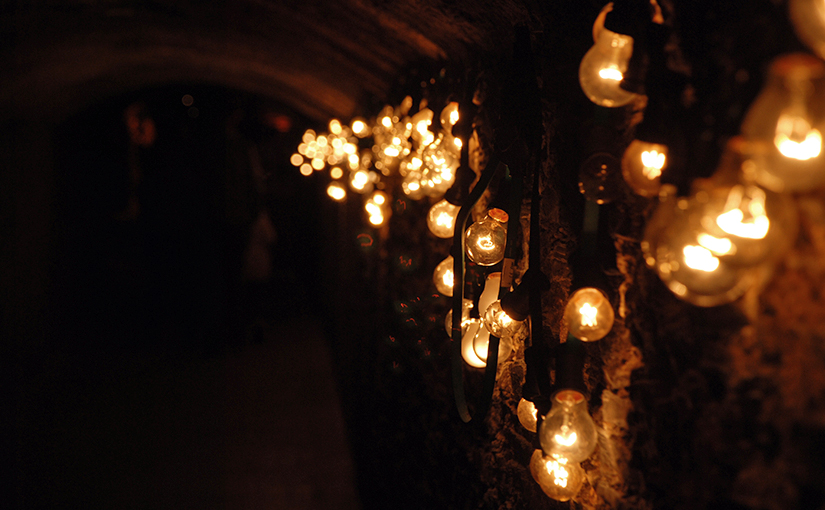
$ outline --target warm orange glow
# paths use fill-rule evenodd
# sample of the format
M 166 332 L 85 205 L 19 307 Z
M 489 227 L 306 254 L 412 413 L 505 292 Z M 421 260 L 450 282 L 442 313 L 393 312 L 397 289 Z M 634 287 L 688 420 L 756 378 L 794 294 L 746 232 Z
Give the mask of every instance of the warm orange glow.
M 822 136 L 818 129 L 813 129 L 807 120 L 801 116 L 782 114 L 777 122 L 776 133 L 774 143 L 781 154 L 788 158 L 803 161 L 812 159 L 820 155 L 822 148 Z
M 623 81 L 623 74 L 619 69 L 612 67 L 609 68 L 604 68 L 600 69 L 598 73 L 600 77 L 605 80 L 618 81 Z
M 300 173 L 305 176 L 309 176 L 313 174 L 313 169 L 310 164 L 306 163 L 305 163 L 300 166 Z
M 593 327 L 597 326 L 597 319 L 598 309 L 589 303 L 584 303 L 579 310 L 581 317 L 581 325 L 587 327 Z
M 723 213 L 718 216 L 716 220 L 717 225 L 726 233 L 739 237 L 751 239 L 764 239 L 770 229 L 770 222 L 766 213 L 765 204 L 766 196 L 765 192 L 757 187 L 750 187 L 750 200 L 743 200 L 745 191 L 742 185 L 733 187 L 728 195 L 727 201 Z M 746 207 L 749 218 L 747 219 L 742 207 Z
M 333 179 L 338 179 L 342 177 L 343 175 L 343 171 L 340 167 L 335 167 L 330 170 L 330 177 Z
M 327 190 L 327 194 L 334 200 L 338 201 L 342 201 L 346 196 L 346 190 L 339 183 L 333 182 L 328 186 Z
M 304 160 L 303 156 L 301 154 L 295 153 L 290 158 L 290 162 L 293 166 L 300 167 Z
M 650 151 L 644 151 L 641 156 L 641 159 L 643 167 L 643 173 L 646 178 L 652 180 L 661 176 L 662 170 L 665 164 L 666 157 L 664 153 L 661 153 L 655 150 Z
M 684 262 L 689 268 L 700 271 L 709 272 L 713 272 L 719 267 L 720 263 L 719 259 L 712 254 L 710 250 L 701 246 L 688 245 L 683 248 Z

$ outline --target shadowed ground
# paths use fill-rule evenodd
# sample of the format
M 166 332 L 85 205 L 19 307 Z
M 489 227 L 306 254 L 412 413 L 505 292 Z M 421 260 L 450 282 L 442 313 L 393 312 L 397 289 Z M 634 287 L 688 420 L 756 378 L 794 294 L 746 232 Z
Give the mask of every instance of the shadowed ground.
M 246 346 L 230 354 L 210 359 L 135 358 L 114 363 L 92 374 L 70 375 L 49 381 L 30 391 L 29 404 L 20 419 L 23 458 L 18 485 L 25 507 L 138 508 L 359 509 L 352 464 L 329 353 L 320 328 L 308 319 L 297 319 L 264 332 L 264 343 Z

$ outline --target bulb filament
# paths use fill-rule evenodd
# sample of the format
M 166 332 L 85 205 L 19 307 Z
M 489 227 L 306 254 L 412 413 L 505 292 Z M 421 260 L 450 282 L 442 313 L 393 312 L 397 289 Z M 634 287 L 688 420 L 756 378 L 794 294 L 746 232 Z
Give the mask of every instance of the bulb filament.
M 666 157 L 664 153 L 661 153 L 655 150 L 650 151 L 644 151 L 641 155 L 641 159 L 643 166 L 643 175 L 650 180 L 658 178 L 661 174 L 662 169 L 664 166 Z
M 804 117 L 782 114 L 778 120 L 774 142 L 777 148 L 782 155 L 789 158 L 804 161 L 817 157 L 821 153 L 822 145 L 822 136 L 818 129 L 813 129 L 808 121 Z
M 575 431 L 567 435 L 556 434 L 554 437 L 554 440 L 557 444 L 568 447 L 576 443 L 577 439 L 577 435 Z M 562 432 L 565 433 L 564 429 Z
M 728 234 L 750 239 L 764 239 L 768 232 L 770 225 L 770 221 L 766 214 L 765 205 L 766 194 L 760 189 L 753 186 L 750 200 L 744 200 L 744 190 L 742 186 L 734 186 L 729 194 L 724 213 L 719 215 L 716 221 L 719 227 Z M 742 205 L 747 201 L 747 211 L 750 218 L 745 221 L 745 212 Z
M 586 327 L 597 327 L 597 317 L 598 309 L 589 303 L 584 303 L 582 307 L 578 310 L 581 316 L 581 326 Z
M 479 237 L 476 244 L 481 249 L 487 251 L 493 250 L 495 248 L 495 244 L 492 239 L 488 234 L 487 236 L 483 236 Z
M 718 238 L 706 233 L 703 233 L 698 236 L 698 243 L 703 247 L 709 250 L 716 255 L 725 255 L 734 251 L 732 242 L 727 238 Z
M 719 267 L 720 263 L 719 259 L 712 254 L 710 250 L 701 246 L 688 245 L 683 248 L 684 259 L 685 263 L 689 268 L 705 272 L 713 272 Z
M 566 464 L 567 460 L 563 458 L 556 460 L 547 460 L 545 463 L 545 467 L 548 473 L 554 476 L 554 484 L 562 488 L 567 487 L 568 483 L 569 473 L 563 464 Z
M 603 80 L 621 81 L 623 80 L 623 76 L 622 72 L 618 69 L 614 67 L 600 69 L 598 74 Z

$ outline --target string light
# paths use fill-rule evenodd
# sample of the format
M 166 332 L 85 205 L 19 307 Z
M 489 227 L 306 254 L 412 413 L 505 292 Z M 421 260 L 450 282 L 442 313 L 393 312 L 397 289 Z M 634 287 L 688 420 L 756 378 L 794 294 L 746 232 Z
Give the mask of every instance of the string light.
M 465 233 L 465 243 L 467 254 L 471 261 L 483 266 L 495 265 L 503 260 L 506 242 L 506 223 L 509 215 L 501 209 L 490 209 L 482 220 L 471 225 Z
M 554 396 L 551 410 L 544 418 L 539 430 L 539 437 L 544 454 L 553 458 L 564 458 L 572 462 L 581 462 L 591 455 L 597 445 L 597 434 L 595 424 L 589 414 L 584 396 L 581 392 L 573 390 L 561 390 Z

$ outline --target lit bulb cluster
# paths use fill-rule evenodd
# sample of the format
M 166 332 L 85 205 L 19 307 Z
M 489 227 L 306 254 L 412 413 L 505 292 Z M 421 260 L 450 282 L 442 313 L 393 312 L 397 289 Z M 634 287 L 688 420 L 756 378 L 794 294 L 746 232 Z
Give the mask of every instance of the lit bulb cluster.
M 454 102 L 448 104 L 442 111 L 439 117 L 441 128 L 433 132 L 433 113 L 423 101 L 417 114 L 409 115 L 414 102 L 408 96 L 398 107 L 385 106 L 372 122 L 356 117 L 348 126 L 335 119 L 329 122 L 329 131 L 325 133 L 307 130 L 290 161 L 305 177 L 327 170 L 330 180 L 326 191 L 333 200 L 344 201 L 349 191 L 367 196 L 364 206 L 368 222 L 375 227 L 383 225 L 389 216 L 390 197 L 386 178 L 396 175 L 402 177 L 401 188 L 405 195 L 414 200 L 442 195 L 455 181 L 462 141 L 452 135 L 452 128 L 459 119 L 458 104 Z M 436 225 L 441 225 L 443 229 L 453 229 L 448 220 L 435 218 Z M 386 194 L 382 198 L 371 193 L 377 189 Z
M 647 226 L 642 248 L 647 263 L 677 296 L 698 306 L 714 306 L 730 302 L 738 298 L 758 281 L 760 269 L 770 266 L 794 241 L 797 228 L 796 213 L 786 192 L 812 190 L 825 184 L 825 161 L 822 152 L 822 133 L 825 128 L 825 64 L 810 56 L 794 54 L 778 58 L 772 63 L 767 85 L 751 106 L 742 124 L 742 135 L 730 141 L 716 172 L 710 179 L 696 180 L 688 197 L 677 197 L 675 188 L 668 186 L 660 189 L 660 204 Z

